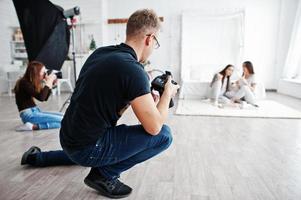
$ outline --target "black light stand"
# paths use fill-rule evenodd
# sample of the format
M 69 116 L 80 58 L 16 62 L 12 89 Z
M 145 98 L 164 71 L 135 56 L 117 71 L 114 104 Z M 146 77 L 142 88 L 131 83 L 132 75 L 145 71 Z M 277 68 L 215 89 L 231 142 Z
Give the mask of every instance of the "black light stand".
M 71 19 L 71 31 L 72 47 L 72 56 L 73 62 L 74 78 L 74 86 L 75 84 L 77 79 L 76 66 L 75 51 L 75 40 L 74 33 L 75 25 L 72 17 Z
M 70 19 L 71 25 L 71 32 L 72 48 L 72 56 L 73 64 L 74 80 L 74 87 L 75 89 L 76 79 L 77 81 L 76 66 L 75 49 L 75 41 L 74 32 L 75 27 L 73 15 Z M 72 93 L 71 93 L 67 99 L 65 101 L 59 111 L 62 112 L 62 111 L 67 103 L 68 104 L 69 104 L 71 99 Z

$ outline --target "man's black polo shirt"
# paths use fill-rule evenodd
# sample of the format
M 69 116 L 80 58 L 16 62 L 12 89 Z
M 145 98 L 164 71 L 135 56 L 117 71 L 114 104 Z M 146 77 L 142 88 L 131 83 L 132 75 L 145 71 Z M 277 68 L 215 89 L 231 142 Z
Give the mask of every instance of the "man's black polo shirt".
M 123 43 L 119 45 L 104 47 L 98 49 L 88 58 L 83 67 L 78 78 L 74 92 L 71 98 L 70 104 L 63 118 L 60 133 L 60 139 L 63 146 L 76 149 L 91 144 L 95 144 L 99 137 L 109 128 L 116 125 L 117 121 L 120 117 L 119 111 L 129 104 L 135 98 L 145 94 L 150 93 L 150 87 L 147 75 L 142 66 L 137 60 L 137 56 L 134 50 L 129 46 Z

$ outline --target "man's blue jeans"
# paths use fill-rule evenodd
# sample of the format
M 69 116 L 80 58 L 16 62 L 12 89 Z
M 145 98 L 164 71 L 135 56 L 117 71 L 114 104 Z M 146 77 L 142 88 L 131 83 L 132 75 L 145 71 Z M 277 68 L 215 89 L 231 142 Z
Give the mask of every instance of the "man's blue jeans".
M 63 116 L 63 114 L 61 113 L 49 112 L 43 112 L 37 107 L 31 107 L 33 108 L 28 108 L 22 111 L 21 110 L 20 117 L 22 119 L 23 123 L 29 122 L 33 124 L 38 125 L 39 129 L 46 129 L 59 128 L 61 127 L 61 123 Z
M 158 154 L 168 148 L 172 142 L 172 138 L 170 128 L 164 124 L 159 134 L 155 136 L 148 134 L 141 125 L 128 126 L 126 125 L 120 125 L 111 128 L 99 138 L 95 145 L 91 145 L 79 150 L 73 150 L 69 148 L 63 147 L 64 151 L 43 152 L 38 154 L 36 162 L 36 166 L 64 165 L 73 164 L 77 164 L 88 167 L 98 168 L 101 173 L 108 179 L 118 178 L 122 172 Z

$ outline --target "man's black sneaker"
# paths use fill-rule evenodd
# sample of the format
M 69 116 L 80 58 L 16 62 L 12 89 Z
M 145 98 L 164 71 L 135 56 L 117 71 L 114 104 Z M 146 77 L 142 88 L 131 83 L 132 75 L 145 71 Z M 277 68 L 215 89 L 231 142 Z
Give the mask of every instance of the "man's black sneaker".
M 29 148 L 23 155 L 21 161 L 21 165 L 29 164 L 28 163 L 28 157 L 31 155 L 41 152 L 41 149 L 39 147 L 33 146 Z
M 118 179 L 108 180 L 101 175 L 97 168 L 91 168 L 91 170 L 87 176 L 84 180 L 84 183 L 88 186 L 98 191 L 102 195 L 111 198 L 115 198 L 115 199 L 119 198 L 123 198 L 129 196 L 133 189 L 119 181 Z

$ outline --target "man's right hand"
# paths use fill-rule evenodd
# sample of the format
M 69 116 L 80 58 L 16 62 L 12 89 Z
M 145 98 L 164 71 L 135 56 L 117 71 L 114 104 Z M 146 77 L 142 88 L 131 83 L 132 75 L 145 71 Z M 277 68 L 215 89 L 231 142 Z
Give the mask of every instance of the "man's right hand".
M 167 83 L 165 84 L 164 91 L 159 101 L 157 107 L 152 96 L 150 93 L 141 96 L 136 98 L 132 101 L 131 102 L 132 109 L 146 131 L 147 132 L 152 135 L 157 135 L 160 131 L 163 125 L 166 121 L 168 116 L 169 103 L 171 98 L 175 96 L 180 86 L 179 85 L 175 85 L 171 83 L 171 77 L 169 77 Z
M 175 97 L 176 93 L 177 93 L 179 88 L 181 87 L 177 84 L 176 85 L 171 82 L 172 78 L 171 76 L 168 76 L 168 79 L 164 87 L 164 92 L 162 93 L 166 93 L 166 94 L 171 97 Z

